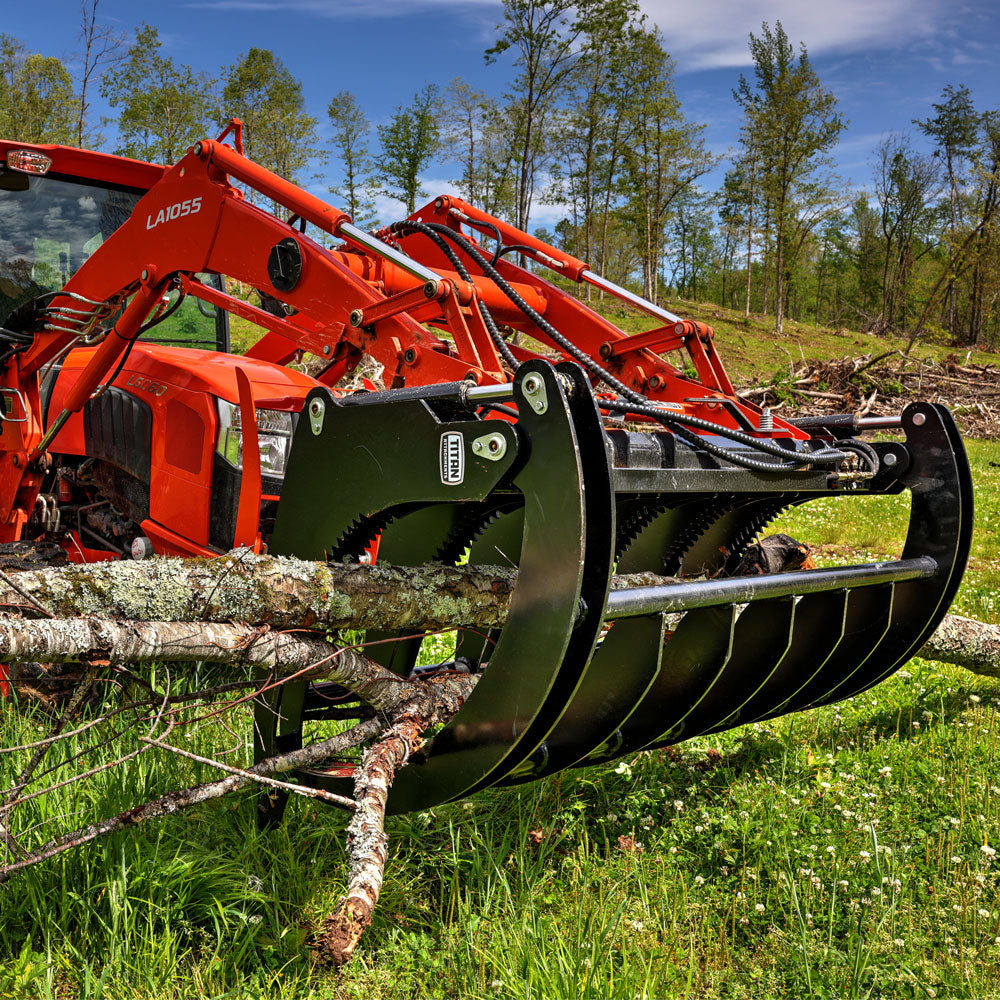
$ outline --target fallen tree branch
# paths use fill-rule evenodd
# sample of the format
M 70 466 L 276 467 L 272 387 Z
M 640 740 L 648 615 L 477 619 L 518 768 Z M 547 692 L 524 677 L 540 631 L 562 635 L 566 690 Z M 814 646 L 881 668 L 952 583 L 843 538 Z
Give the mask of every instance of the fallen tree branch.
M 215 768 L 228 774 L 244 776 L 255 783 L 305 797 L 320 799 L 334 805 L 354 811 L 356 807 L 354 800 L 317 788 L 278 780 L 267 776 L 224 764 L 211 758 L 204 757 L 171 745 L 160 740 L 140 736 L 140 741 L 154 747 Z
M 436 630 L 466 625 L 498 626 L 506 619 L 517 578 L 516 570 L 494 566 L 451 567 L 432 564 L 414 567 L 312 562 L 284 557 L 256 555 L 244 549 L 216 559 L 160 558 L 138 562 L 126 560 L 18 572 L 16 590 L 0 582 L 0 606 L 31 612 L 31 601 L 43 601 L 54 618 L 86 617 L 167 622 L 264 622 L 274 629 L 378 628 Z M 649 574 L 615 577 L 614 588 L 640 585 Z M 670 582 L 670 578 L 656 577 L 658 583 Z
M 949 614 L 944 619 L 936 631 L 916 655 L 926 659 L 957 665 L 977 674 L 1000 678 L 1000 626 Z

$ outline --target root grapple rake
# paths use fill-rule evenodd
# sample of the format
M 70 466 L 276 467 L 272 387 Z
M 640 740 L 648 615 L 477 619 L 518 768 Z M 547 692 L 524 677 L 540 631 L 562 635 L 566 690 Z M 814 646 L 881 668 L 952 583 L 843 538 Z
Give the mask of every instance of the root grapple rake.
M 707 326 L 680 318 L 592 271 L 586 263 L 450 196 L 436 199 L 412 217 L 373 234 L 360 231 L 348 216 L 243 157 L 238 121 L 216 140 L 199 142 L 169 169 L 70 148 L 0 142 L 0 222 L 4 237 L 0 280 L 0 543 L 60 545 L 71 559 L 220 554 L 239 544 L 307 558 L 429 563 L 517 566 L 517 584 L 504 626 L 485 634 L 459 621 L 454 667 L 482 674 L 464 707 L 397 776 L 388 804 L 397 813 L 455 799 L 494 784 L 513 784 L 850 696 L 884 679 L 916 652 L 944 615 L 961 580 L 972 531 L 971 477 L 956 426 L 944 407 L 915 402 L 896 419 L 840 416 L 784 421 L 735 393 Z M 785 509 L 819 499 L 901 494 L 911 499 L 904 549 L 893 562 L 740 576 L 741 558 L 768 523 Z M 357 717 L 367 709 L 336 685 L 295 682 L 273 688 L 256 706 L 255 737 L 258 758 L 300 746 L 312 723 Z M 415 671 L 424 635 L 368 633 L 368 652 L 403 676 Z M 653 329 L 629 336 L 570 291 L 586 284 L 652 318 Z M 367 355 L 383 365 L 386 389 L 344 390 L 342 381 Z M 226 317 L 234 314 L 263 334 L 242 357 L 227 354 Z M 348 761 L 299 773 L 301 781 L 341 791 L 354 769 Z M 260 306 L 230 292 L 219 275 L 260 291 Z M 287 367 L 305 352 L 319 360 L 315 377 Z M 244 191 L 283 208 L 288 221 L 257 207 Z M 197 306 L 172 333 L 167 322 L 186 301 Z M 283 800 L 262 799 L 263 819 L 278 820 Z M 216 350 L 178 346 L 177 330 L 194 340 Z M 902 432 L 889 440 L 861 440 L 877 430 Z
M 395 781 L 389 808 L 398 812 L 429 807 L 496 784 L 517 783 L 852 696 L 888 677 L 920 648 L 944 615 L 960 582 L 971 533 L 972 499 L 968 469 L 953 419 L 940 405 L 911 404 L 899 419 L 906 443 L 874 443 L 880 472 L 847 490 L 852 496 L 910 492 L 911 510 L 905 548 L 897 561 L 756 576 L 724 577 L 611 590 L 613 573 L 713 571 L 786 507 L 846 492 L 826 472 L 810 470 L 749 471 L 660 433 L 606 430 L 594 394 L 578 366 L 523 363 L 501 398 L 514 400 L 520 417 L 512 424 L 481 420 L 471 412 L 468 386 L 441 386 L 399 402 L 391 391 L 338 400 L 326 390 L 315 390 L 306 403 L 324 416 L 295 441 L 274 548 L 314 558 L 360 556 L 376 530 L 381 530 L 380 558 L 414 565 L 465 552 L 471 564 L 518 564 L 518 583 L 510 616 L 498 635 L 461 634 L 457 654 L 483 675 L 464 708 Z M 297 746 L 305 717 L 321 718 L 323 699 L 301 684 L 286 687 L 256 716 L 262 754 Z M 460 434 L 469 461 L 461 487 L 444 486 L 440 477 L 442 439 Z M 413 670 L 420 639 L 402 635 L 392 647 L 373 646 L 373 654 L 403 674 Z M 344 767 L 302 772 L 301 781 L 343 792 Z M 476 447 L 496 425 L 503 442 L 493 456 Z M 311 501 L 317 490 L 330 500 L 319 511 Z M 539 397 L 546 402 L 540 413 L 529 403 Z

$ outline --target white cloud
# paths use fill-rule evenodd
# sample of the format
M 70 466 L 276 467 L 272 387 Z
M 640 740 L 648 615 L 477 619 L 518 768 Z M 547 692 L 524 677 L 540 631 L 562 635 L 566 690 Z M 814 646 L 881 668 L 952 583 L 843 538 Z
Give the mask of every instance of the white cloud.
M 938 19 L 949 11 L 939 0 L 841 0 L 835 3 L 807 2 L 800 0 L 710 0 L 696 4 L 681 4 L 673 0 L 643 0 L 642 8 L 662 31 L 666 48 L 678 60 L 678 71 L 750 66 L 748 36 L 750 32 L 759 33 L 763 21 L 773 26 L 779 19 L 793 45 L 803 42 L 811 55 L 897 46 L 933 33 Z

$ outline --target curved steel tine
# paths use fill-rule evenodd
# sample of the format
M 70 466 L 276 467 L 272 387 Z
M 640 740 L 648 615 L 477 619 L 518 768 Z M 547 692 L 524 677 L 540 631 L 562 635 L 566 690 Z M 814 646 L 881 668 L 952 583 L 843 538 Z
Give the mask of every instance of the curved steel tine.
M 913 404 L 904 411 L 903 422 L 908 444 L 913 440 L 915 464 L 906 477 L 911 489 L 911 517 L 903 556 L 929 554 L 937 560 L 941 569 L 937 587 L 916 587 L 906 582 L 898 584 L 890 635 L 864 669 L 847 679 L 822 700 L 839 700 L 860 693 L 889 676 L 918 651 L 943 618 L 960 584 L 971 543 L 974 509 L 971 475 L 961 437 L 951 414 L 945 407 L 935 404 Z
M 519 573 L 508 616 L 485 671 L 460 712 L 425 748 L 425 758 L 399 771 L 387 805 L 392 813 L 408 811 L 466 795 L 503 779 L 539 746 L 573 695 L 590 660 L 600 626 L 610 571 L 613 536 L 609 471 L 604 503 L 608 508 L 604 524 L 587 522 L 588 500 L 600 501 L 600 488 L 585 496 L 583 463 L 569 404 L 550 365 L 529 361 L 521 366 L 515 388 L 521 412 L 518 425 L 530 438 L 531 457 L 516 474 L 514 482 L 526 497 L 524 533 L 519 558 Z M 548 411 L 537 415 L 520 392 L 525 378 L 542 377 L 547 393 Z M 598 608 L 579 621 L 581 587 L 589 580 L 588 608 Z M 602 574 L 590 574 L 587 563 L 588 548 L 603 565 Z M 591 527 L 606 535 L 603 555 Z M 578 656 L 570 651 L 574 641 L 586 647 Z M 600 439 L 605 469 L 608 460 Z M 600 419 L 591 397 L 595 421 Z
M 641 702 L 660 672 L 664 630 L 664 614 L 657 614 L 616 621 L 612 624 L 597 650 L 572 701 L 557 724 L 533 757 L 531 767 L 518 772 L 517 778 L 503 782 L 533 780 L 571 766 L 591 755 L 614 751 L 621 739 L 620 730 Z
M 842 640 L 812 675 L 806 680 L 783 702 L 761 716 L 767 718 L 811 707 L 838 687 L 847 676 L 852 676 L 873 656 L 888 633 L 891 624 L 895 584 L 884 584 L 852 590 L 849 594 Z
M 740 709 L 722 723 L 722 729 L 754 721 L 774 711 L 788 700 L 821 670 L 843 641 L 846 633 L 848 600 L 851 592 L 845 589 L 824 594 L 806 594 L 797 604 L 791 647 L 775 671 L 758 691 L 754 693 Z
M 714 684 L 725 668 L 733 651 L 733 637 L 738 611 L 734 604 L 688 611 L 667 638 L 663 648 L 660 671 L 644 697 L 620 727 L 621 741 L 610 751 L 592 753 L 578 762 L 578 766 L 593 764 L 660 744 L 666 733 L 672 731 L 686 714 L 689 706 Z
M 796 609 L 794 597 L 756 601 L 744 607 L 735 624 L 732 655 L 713 683 L 663 738 L 670 741 L 690 738 L 721 727 L 724 720 L 740 708 L 775 673 L 791 646 Z
M 255 763 L 272 756 L 302 748 L 302 712 L 308 681 L 280 683 L 270 691 L 257 695 L 253 702 L 254 756 Z M 270 828 L 280 823 L 284 814 L 289 792 L 277 789 L 260 790 L 257 799 L 258 822 L 261 827 Z M 257 678 L 262 685 L 269 676 L 266 671 L 258 671 Z

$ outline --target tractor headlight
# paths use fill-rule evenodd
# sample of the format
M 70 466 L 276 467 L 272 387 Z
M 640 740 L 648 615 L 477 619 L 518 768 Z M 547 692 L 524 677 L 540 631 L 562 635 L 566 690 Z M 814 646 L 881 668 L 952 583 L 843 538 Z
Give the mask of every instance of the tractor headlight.
M 286 411 L 270 410 L 257 408 L 256 413 L 261 472 L 264 476 L 283 477 L 290 449 L 293 429 L 293 414 Z M 240 406 L 218 398 L 219 429 L 216 452 L 235 467 L 242 470 L 243 460 L 243 436 Z

